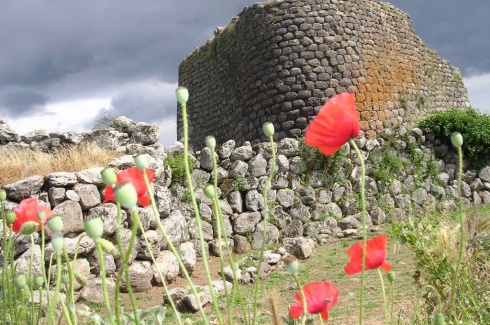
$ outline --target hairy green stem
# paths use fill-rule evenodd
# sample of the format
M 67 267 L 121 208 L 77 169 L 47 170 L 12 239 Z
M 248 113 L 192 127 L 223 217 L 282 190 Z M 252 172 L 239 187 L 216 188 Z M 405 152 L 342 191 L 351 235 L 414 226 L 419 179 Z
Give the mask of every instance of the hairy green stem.
M 389 323 L 388 322 L 388 308 L 387 303 L 386 292 L 384 282 L 383 275 L 380 268 L 378 267 L 377 269 L 380 280 L 383 297 L 384 308 L 385 318 L 385 324 Z
M 64 246 L 63 248 L 63 252 L 68 273 L 69 277 L 69 284 L 68 289 L 66 293 L 67 301 L 69 303 L 68 307 L 73 310 L 75 309 L 74 288 L 74 274 L 73 269 L 76 261 L 79 244 L 83 236 L 82 234 L 79 239 L 76 248 L 73 260 L 74 261 L 70 261 L 68 254 Z M 70 315 L 74 324 L 76 325 L 77 323 L 76 313 L 71 311 Z
M 438 305 L 438 312 L 442 314 L 442 307 L 440 295 L 439 293 L 433 286 L 429 285 L 426 285 L 421 288 L 418 296 L 414 306 L 414 315 L 413 313 L 411 324 L 414 325 L 416 324 L 416 320 L 418 315 L 418 309 L 420 302 L 421 299 L 424 293 L 424 291 L 429 290 L 433 291 L 435 293 Z
M 61 279 L 61 274 L 62 266 L 61 261 L 62 255 L 57 253 L 56 258 L 56 264 L 57 262 L 56 271 L 56 282 L 54 295 L 48 310 L 48 317 L 47 324 L 52 324 L 52 319 L 54 314 L 54 310 L 57 304 L 57 301 L 60 289 Z
M 268 193 L 271 183 L 273 176 L 276 170 L 276 155 L 274 143 L 273 136 L 269 136 L 269 141 L 271 146 L 272 162 L 270 167 L 270 171 L 264 190 L 264 216 L 262 238 L 262 242 L 259 257 L 258 265 L 257 270 L 257 274 L 254 285 L 254 298 L 253 323 L 255 324 L 256 319 L 257 315 L 257 305 L 258 295 L 260 280 L 260 271 L 261 267 L 264 257 L 264 253 L 266 245 L 267 233 L 267 229 L 269 210 L 268 197 Z
M 117 245 L 120 256 L 124 256 L 124 253 L 121 239 L 122 217 L 122 212 L 120 203 L 116 201 L 117 213 L 117 220 L 116 237 Z M 119 302 L 120 289 L 117 281 L 116 279 L 116 284 L 114 294 L 114 306 L 116 319 L 116 323 L 119 324 L 121 323 L 120 314 L 120 300 Z M 119 278 L 119 274 L 117 278 L 118 280 Z
M 390 315 L 391 321 L 390 319 L 390 324 L 393 325 L 394 317 L 393 313 L 394 305 L 394 282 L 391 282 L 391 298 L 390 311 Z
M 457 183 L 458 193 L 458 208 L 460 227 L 460 237 L 459 246 L 458 257 L 452 279 L 451 288 L 451 293 L 449 309 L 449 315 L 452 320 L 456 321 L 456 318 L 454 314 L 454 303 L 457 289 L 458 281 L 458 275 L 459 271 L 462 261 L 463 252 L 465 244 L 465 220 L 462 207 L 461 179 L 463 171 L 462 170 L 462 152 L 461 147 L 457 147 L 458 157 Z
M 306 324 L 307 314 L 308 313 L 307 306 L 306 296 L 305 295 L 297 274 L 293 274 L 293 278 L 295 281 L 299 289 L 302 301 L 303 314 L 301 322 L 302 325 Z
M 155 202 L 154 195 L 147 176 L 146 171 L 143 174 L 146 187 L 147 187 L 148 195 L 150 198 L 152 208 L 155 220 L 160 231 L 164 238 L 167 243 L 170 250 L 174 255 L 177 259 L 179 266 L 183 273 L 185 278 L 189 285 L 194 296 L 196 301 L 200 301 L 198 297 L 197 291 L 195 286 L 192 281 L 188 272 L 178 252 L 173 244 L 164 227 L 160 219 L 158 210 Z M 201 304 L 197 304 L 199 305 L 199 310 L 205 324 L 209 324 L 204 311 Z M 181 316 L 176 316 L 179 318 Z
M 113 325 L 115 324 L 114 321 L 112 314 L 113 313 L 111 307 L 109 296 L 107 288 L 106 275 L 105 263 L 104 258 L 104 253 L 101 246 L 100 242 L 98 240 L 96 242 L 95 241 L 96 247 L 99 257 L 100 266 L 100 270 L 102 281 L 101 280 L 102 286 L 102 290 L 104 301 L 108 316 L 109 322 Z M 130 286 L 130 283 L 127 283 L 127 286 Z M 138 319 L 134 321 L 138 322 Z
M 361 152 L 353 140 L 354 139 L 349 139 L 349 144 L 353 147 L 357 154 L 360 162 L 361 168 L 361 194 L 361 205 L 362 227 L 363 246 L 361 274 L 360 294 L 359 317 L 359 324 L 362 325 L 363 324 L 364 292 L 365 274 L 366 256 L 367 235 L 366 216 L 365 191 L 365 173 L 366 175 L 364 159 Z
M 169 299 L 172 309 L 176 315 L 178 322 L 182 325 L 182 321 L 180 315 L 170 294 L 168 294 L 169 290 L 167 286 L 165 278 L 158 267 L 156 267 L 157 272 L 161 280 L 164 287 L 164 289 L 167 294 L 167 298 Z M 156 265 L 156 261 L 152 250 L 147 238 L 146 233 L 142 224 L 140 222 L 140 230 L 144 239 L 145 244 L 150 254 L 151 259 L 154 265 Z
M 33 276 L 32 264 L 34 256 L 34 237 L 33 232 L 30 236 L 31 243 L 30 252 L 29 266 L 28 275 L 29 276 L 31 280 L 31 284 L 33 284 L 34 274 Z M 31 324 L 34 323 L 34 292 L 31 288 L 30 292 L 30 296 L 31 302 L 30 300 L 31 309 L 30 316 Z
M 182 114 L 184 139 L 184 164 L 188 187 L 189 190 L 196 219 L 199 236 L 200 245 L 209 288 L 211 296 L 213 307 L 216 313 L 218 320 L 219 324 L 223 324 L 221 314 L 216 298 L 214 287 L 212 283 L 205 246 L 204 238 L 202 228 L 202 224 L 200 215 L 199 210 L 195 196 L 194 189 L 190 173 L 188 158 L 188 128 L 187 115 L 186 104 L 181 105 L 182 110 Z

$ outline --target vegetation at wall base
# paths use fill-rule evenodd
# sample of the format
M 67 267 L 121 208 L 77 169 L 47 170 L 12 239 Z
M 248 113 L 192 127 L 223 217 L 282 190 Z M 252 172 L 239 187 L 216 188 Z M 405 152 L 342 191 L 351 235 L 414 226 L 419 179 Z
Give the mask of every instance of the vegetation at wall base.
M 164 164 L 170 167 L 171 170 L 172 180 L 171 186 L 178 184 L 185 186 L 186 182 L 185 176 L 184 153 L 178 153 L 180 154 L 170 155 L 165 159 Z M 189 168 L 192 172 L 195 166 L 195 160 L 189 159 Z
M 471 108 L 465 110 L 455 108 L 445 111 L 436 113 L 419 122 L 419 126 L 427 132 L 432 132 L 437 136 L 441 136 L 450 145 L 450 137 L 452 133 L 458 131 L 463 135 L 464 141 L 463 150 L 464 154 L 469 160 L 474 168 L 479 168 L 486 164 L 490 161 L 490 115 L 482 113 L 475 109 Z

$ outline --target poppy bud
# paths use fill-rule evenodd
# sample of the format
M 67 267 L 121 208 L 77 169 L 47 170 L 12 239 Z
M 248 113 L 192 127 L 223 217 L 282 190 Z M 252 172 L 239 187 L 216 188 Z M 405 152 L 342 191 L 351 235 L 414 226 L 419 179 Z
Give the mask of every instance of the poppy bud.
M 0 189 L 0 201 L 2 202 L 6 200 L 7 196 L 7 194 L 5 190 L 4 189 Z
M 59 232 L 63 232 L 64 227 L 62 218 L 59 216 L 54 216 L 50 218 L 49 218 L 47 223 L 48 225 L 49 230 L 53 232 L 54 233 Z
M 387 273 L 387 277 L 391 284 L 392 283 L 395 281 L 396 275 L 394 271 L 391 271 Z
M 177 100 L 180 105 L 185 105 L 188 100 L 189 96 L 188 88 L 181 86 L 176 89 L 176 94 Z
M 51 244 L 55 253 L 59 256 L 60 255 L 63 253 L 64 243 L 63 237 L 62 233 L 58 232 L 57 232 L 53 234 L 51 238 Z
M 63 270 L 62 272 L 61 279 L 61 283 L 65 285 L 68 285 L 69 281 L 69 275 L 67 271 L 68 270 Z
M 210 149 L 212 151 L 214 151 L 216 146 L 216 140 L 214 136 L 210 135 L 206 137 L 205 140 L 206 147 Z
M 101 238 L 100 238 L 98 242 L 101 246 L 102 250 L 106 253 L 112 255 L 112 256 L 117 258 L 120 255 L 118 250 L 116 248 L 113 243 L 108 240 Z
M 45 215 L 44 211 L 38 211 L 37 215 L 39 220 L 41 224 L 44 224 L 45 220 Z
M 188 318 L 187 317 L 184 321 L 184 324 L 187 325 L 192 325 L 192 321 Z
M 117 181 L 117 177 L 115 172 L 113 168 L 106 168 L 101 171 L 101 176 L 103 180 L 106 185 L 113 186 Z
M 134 157 L 134 161 L 136 166 L 143 172 L 145 172 L 145 171 L 148 166 L 149 165 L 147 156 L 144 154 L 139 154 Z
M 31 221 L 27 221 L 23 224 L 22 225 L 20 231 L 20 233 L 27 236 L 33 234 L 37 229 L 39 224 L 37 222 Z
M 74 276 L 77 282 L 81 285 L 86 285 L 87 281 L 87 277 L 83 274 L 79 272 L 75 271 L 74 272 Z
M 102 236 L 103 232 L 103 224 L 102 219 L 98 216 L 94 215 L 90 215 L 85 218 L 84 223 L 84 227 L 85 231 L 89 237 L 95 241 L 99 240 Z
M 123 182 L 117 184 L 114 190 L 115 195 L 116 199 L 121 205 L 122 206 L 127 209 L 131 209 L 135 207 L 137 203 L 138 197 L 137 193 L 134 187 L 131 183 Z
M 274 126 L 271 122 L 267 122 L 263 124 L 263 131 L 266 136 L 269 137 L 273 136 L 275 131 Z
M 42 287 L 44 283 L 44 277 L 42 276 L 38 276 L 34 277 L 34 287 L 35 289 L 39 289 L 42 288 Z
M 211 184 L 209 184 L 205 186 L 203 190 L 204 193 L 207 198 L 212 199 L 216 196 L 216 192 L 214 186 Z
M 294 255 L 288 255 L 288 256 L 284 258 L 285 267 L 288 272 L 292 275 L 296 275 L 298 272 L 299 267 L 299 263 L 297 259 Z
M 455 148 L 461 148 L 463 144 L 463 138 L 460 132 L 455 132 L 451 134 L 451 142 Z
M 13 224 L 15 222 L 16 218 L 16 213 L 11 210 L 6 210 L 5 215 L 5 219 L 8 224 Z
M 438 313 L 436 316 L 435 320 L 434 321 L 434 325 L 444 325 L 446 324 L 445 321 L 444 315 L 442 313 Z
M 27 278 L 25 274 L 19 274 L 15 276 L 14 275 L 13 281 L 14 285 L 20 290 L 22 290 L 26 287 L 27 283 Z

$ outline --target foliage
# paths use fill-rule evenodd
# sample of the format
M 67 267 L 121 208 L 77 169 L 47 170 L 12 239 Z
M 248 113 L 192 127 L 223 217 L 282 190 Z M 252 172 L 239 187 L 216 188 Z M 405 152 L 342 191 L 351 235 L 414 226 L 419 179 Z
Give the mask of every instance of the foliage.
M 464 141 L 463 151 L 465 155 L 470 161 L 471 165 L 475 168 L 479 168 L 489 162 L 490 152 L 490 115 L 481 113 L 476 110 L 471 108 L 464 111 L 460 109 L 455 108 L 442 112 L 438 112 L 420 122 L 419 126 L 428 132 L 432 132 L 441 137 L 448 143 L 450 143 L 450 137 L 452 133 L 458 131 L 463 135 Z
M 209 43 L 208 48 L 207 46 L 206 57 L 209 59 L 215 59 L 217 56 L 217 40 L 215 36 Z
M 382 151 L 382 153 L 376 156 L 373 160 L 373 178 L 384 183 L 389 185 L 397 176 L 403 169 L 403 162 L 398 155 L 392 150 L 385 150 L 387 151 Z
M 180 153 L 175 155 L 170 155 L 165 159 L 164 164 L 168 165 L 171 169 L 172 181 L 170 186 L 175 186 L 173 185 L 179 184 L 185 186 L 186 184 L 185 166 L 184 161 L 184 153 Z M 195 161 L 191 159 L 188 160 L 189 169 L 191 173 L 195 166 Z
M 414 278 L 420 287 L 428 284 L 433 286 L 441 296 L 442 303 L 446 309 L 450 301 L 451 279 L 456 266 L 458 248 L 459 224 L 451 215 L 444 217 L 434 214 L 429 214 L 421 218 L 413 217 L 401 221 L 397 221 L 392 224 L 392 234 L 413 251 L 416 261 L 417 269 Z M 459 279 L 457 288 L 458 302 L 454 307 L 457 317 L 466 324 L 490 324 L 490 249 L 476 239 L 480 238 L 476 233 L 490 233 L 490 210 L 483 214 L 471 210 L 468 219 L 468 236 L 464 249 L 462 266 L 458 275 Z M 435 307 L 436 301 L 434 295 L 424 295 L 426 311 L 429 315 Z

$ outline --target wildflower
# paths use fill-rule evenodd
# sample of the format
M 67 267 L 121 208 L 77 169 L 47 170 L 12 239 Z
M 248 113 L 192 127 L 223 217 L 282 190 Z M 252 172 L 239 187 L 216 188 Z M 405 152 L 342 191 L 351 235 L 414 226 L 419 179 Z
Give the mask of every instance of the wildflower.
M 463 138 L 460 132 L 455 132 L 451 134 L 451 142 L 455 148 L 461 148 L 463 144 Z
M 122 171 L 117 174 L 117 180 L 116 184 L 123 183 L 131 183 L 135 189 L 137 193 L 138 197 L 138 203 L 144 207 L 148 206 L 152 202 L 147 194 L 147 190 L 142 171 L 137 167 L 131 167 L 127 169 Z M 116 199 L 113 188 L 108 185 L 105 188 L 105 198 L 103 202 L 104 203 L 117 200 Z M 150 182 L 155 178 L 155 174 L 151 169 L 146 169 L 148 180 Z
M 267 122 L 263 124 L 263 131 L 266 136 L 269 137 L 273 136 L 275 131 L 274 126 L 271 122 Z
M 89 237 L 95 241 L 99 240 L 102 237 L 103 233 L 103 223 L 102 219 L 98 216 L 94 215 L 90 215 L 85 218 L 84 223 L 84 228 L 87 235 Z
M 177 100 L 180 105 L 184 105 L 187 103 L 189 96 L 188 88 L 181 86 L 176 89 L 176 94 Z
M 216 140 L 214 136 L 210 135 L 208 135 L 205 139 L 205 143 L 207 148 L 208 148 L 212 151 L 214 151 L 216 146 Z
M 288 273 L 289 273 L 292 275 L 297 275 L 299 267 L 299 263 L 297 259 L 294 255 L 288 255 L 288 256 L 284 258 L 284 265 Z
M 384 234 L 367 241 L 366 246 L 366 269 L 375 269 L 380 267 L 386 271 L 390 271 L 392 269 L 391 265 L 387 263 L 386 259 L 387 255 L 386 247 L 387 243 L 387 235 Z M 350 257 L 350 261 L 344 268 L 347 275 L 350 275 L 361 272 L 362 266 L 363 242 L 361 241 L 350 247 L 347 253 Z
M 41 223 L 38 216 L 38 212 L 43 212 L 45 217 L 44 220 L 44 224 L 54 213 L 47 207 L 43 206 L 39 204 L 36 198 L 28 198 L 21 201 L 13 210 L 16 216 L 15 220 L 12 224 L 12 229 L 15 233 L 19 233 L 24 225 L 29 228 L 33 227 L 34 231 L 40 231 Z
M 327 282 L 319 281 L 317 282 L 310 283 L 302 287 L 306 299 L 307 311 L 311 314 L 320 314 L 323 320 L 328 320 L 328 310 L 332 308 L 337 302 L 339 290 L 334 284 Z M 295 300 L 296 304 L 290 307 L 289 314 L 293 319 L 297 319 L 302 316 L 303 312 L 301 293 L 298 291 L 295 296 Z
M 357 137 L 360 131 L 360 126 L 355 104 L 355 94 L 343 93 L 330 98 L 320 110 L 316 117 L 309 125 L 305 133 L 305 143 L 309 146 L 318 147 L 321 152 L 326 155 L 331 155 L 338 151 L 349 139 Z

